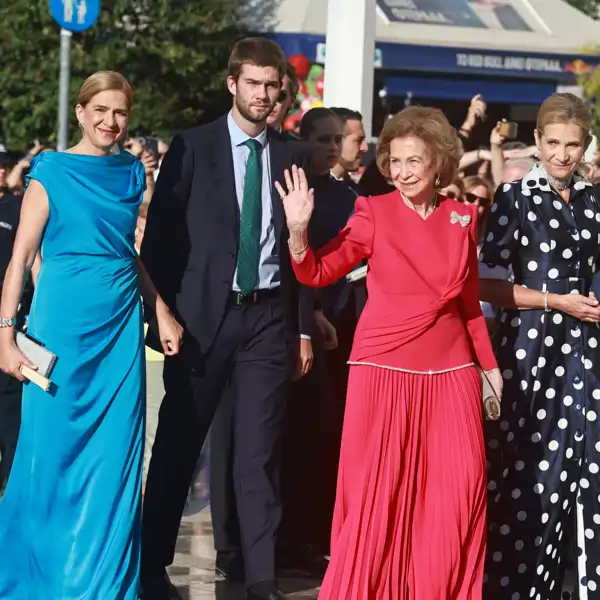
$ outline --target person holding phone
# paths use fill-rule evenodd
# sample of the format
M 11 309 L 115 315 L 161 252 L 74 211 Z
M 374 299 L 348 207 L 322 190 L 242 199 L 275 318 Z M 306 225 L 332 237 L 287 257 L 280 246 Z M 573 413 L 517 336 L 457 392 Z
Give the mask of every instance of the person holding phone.
M 465 146 L 470 138 L 472 133 L 478 122 L 483 122 L 486 118 L 487 104 L 484 98 L 481 94 L 476 94 L 472 99 L 469 105 L 466 118 L 458 130 L 458 134 Z

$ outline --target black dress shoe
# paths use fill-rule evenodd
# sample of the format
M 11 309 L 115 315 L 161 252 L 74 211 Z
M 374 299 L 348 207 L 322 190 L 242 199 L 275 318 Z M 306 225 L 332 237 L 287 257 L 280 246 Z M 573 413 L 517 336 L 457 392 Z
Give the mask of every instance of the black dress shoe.
M 243 559 L 240 552 L 229 552 L 217 551 L 215 566 L 215 572 L 231 583 L 245 583 L 245 571 Z
M 141 591 L 139 597 L 140 600 L 183 600 L 183 598 L 175 587 L 171 582 L 166 572 L 163 569 L 162 572 L 147 574 L 143 574 L 141 578 Z
M 287 598 L 277 587 L 276 582 L 261 582 L 250 587 L 247 591 L 246 596 L 246 600 L 287 600 Z

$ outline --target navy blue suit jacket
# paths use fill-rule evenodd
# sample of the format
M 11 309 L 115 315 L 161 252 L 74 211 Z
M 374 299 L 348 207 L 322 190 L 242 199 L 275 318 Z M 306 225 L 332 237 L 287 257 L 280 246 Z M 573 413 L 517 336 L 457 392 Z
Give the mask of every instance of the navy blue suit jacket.
M 141 258 L 159 294 L 178 316 L 192 345 L 203 354 L 210 349 L 227 307 L 237 259 L 240 212 L 236 195 L 231 147 L 226 117 L 176 135 L 163 161 L 148 214 L 141 250 Z M 277 253 L 280 258 L 282 299 L 284 304 L 290 337 L 300 334 L 311 335 L 313 318 L 313 292 L 296 281 L 292 270 L 287 243 L 288 235 L 281 198 L 273 185 L 272 194 Z M 306 145 L 268 128 L 272 181 L 284 182 L 284 170 L 294 164 L 309 170 L 309 156 Z M 146 320 L 151 324 L 147 344 L 159 350 L 154 314 L 146 307 Z

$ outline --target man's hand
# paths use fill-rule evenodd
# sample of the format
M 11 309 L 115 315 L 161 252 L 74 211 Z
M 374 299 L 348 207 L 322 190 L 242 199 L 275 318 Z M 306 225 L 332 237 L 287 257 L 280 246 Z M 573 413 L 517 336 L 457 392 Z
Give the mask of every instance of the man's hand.
M 465 120 L 461 127 L 459 129 L 460 134 L 465 138 L 469 138 L 472 130 L 475 127 L 477 120 L 484 120 L 486 115 L 487 106 L 483 98 L 480 94 L 476 94 L 471 100 Z
M 338 347 L 338 343 L 337 332 L 334 326 L 328 321 L 323 312 L 319 310 L 314 313 L 316 323 L 322 336 L 324 349 L 329 351 L 334 350 Z
M 143 146 L 138 138 L 130 138 L 125 142 L 124 147 L 125 149 L 132 154 L 137 157 L 141 156 L 143 150 Z
M 474 127 L 476 120 L 484 120 L 486 113 L 487 105 L 480 93 L 478 94 L 472 98 L 468 111 L 466 121 Z
M 523 148 L 517 148 L 509 150 L 504 150 L 503 154 L 505 158 L 524 158 L 535 157 L 538 151 L 537 146 L 530 146 Z
M 298 341 L 298 348 L 295 368 L 293 375 L 293 380 L 296 381 L 306 375 L 312 368 L 314 360 L 314 355 L 312 345 L 312 341 L 309 339 L 300 338 Z
M 505 142 L 505 138 L 500 134 L 500 128 L 503 121 L 498 121 L 496 125 L 493 129 L 490 136 L 490 147 L 500 147 Z M 503 155 L 506 156 L 506 153 Z
M 154 176 L 154 172 L 158 165 L 157 160 L 152 153 L 148 149 L 143 149 L 140 158 L 141 162 L 143 163 L 146 170 L 146 177 Z

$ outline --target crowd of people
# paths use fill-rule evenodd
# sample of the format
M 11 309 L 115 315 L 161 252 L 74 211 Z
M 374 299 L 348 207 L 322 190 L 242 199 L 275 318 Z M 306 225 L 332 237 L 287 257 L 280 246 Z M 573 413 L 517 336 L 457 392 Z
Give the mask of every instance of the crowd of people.
M 489 149 L 470 149 L 473 132 L 485 122 L 486 106 L 482 96 L 473 97 L 463 123 L 455 129 L 439 109 L 410 105 L 385 123 L 372 162 L 360 112 L 343 107 L 313 108 L 304 115 L 296 133 L 281 130 L 300 87 L 296 73 L 275 42 L 249 37 L 233 47 L 226 78 L 233 106 L 219 119 L 163 140 L 126 137 L 135 92 L 123 76 L 110 70 L 91 75 L 81 88 L 76 109 L 82 140 L 64 153 L 37 144 L 9 169 L 7 152 L 0 152 L 0 252 L 3 282 L 0 317 L 0 447 L 6 490 L 0 502 L 0 597 L 11 600 L 84 597 L 117 600 L 176 600 L 182 597 L 168 578 L 181 519 L 210 429 L 210 489 L 217 571 L 229 581 L 246 583 L 246 600 L 283 600 L 276 572 L 291 566 L 324 576 L 319 600 L 524 599 L 600 598 L 600 454 L 598 362 L 600 207 L 595 196 L 600 164 L 585 162 L 592 120 L 589 108 L 573 94 L 555 93 L 541 105 L 531 147 L 507 139 L 504 121 L 491 128 Z M 145 432 L 144 345 L 163 353 L 165 394 L 154 431 Z M 58 356 L 49 392 L 24 380 L 37 365 L 14 342 L 27 317 L 26 333 Z

